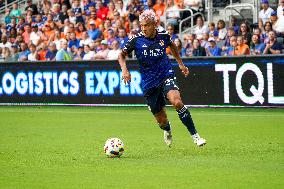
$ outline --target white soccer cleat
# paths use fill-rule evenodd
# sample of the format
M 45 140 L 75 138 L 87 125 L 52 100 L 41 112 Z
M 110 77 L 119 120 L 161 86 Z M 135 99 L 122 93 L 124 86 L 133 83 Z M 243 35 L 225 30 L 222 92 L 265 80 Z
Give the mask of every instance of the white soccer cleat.
M 201 147 L 199 146 L 204 146 L 206 144 L 206 140 L 203 138 L 196 138 L 195 140 L 194 138 L 194 142 L 197 146 Z
M 167 146 L 171 147 L 172 141 L 172 135 L 171 130 L 169 131 L 164 131 L 164 140 Z

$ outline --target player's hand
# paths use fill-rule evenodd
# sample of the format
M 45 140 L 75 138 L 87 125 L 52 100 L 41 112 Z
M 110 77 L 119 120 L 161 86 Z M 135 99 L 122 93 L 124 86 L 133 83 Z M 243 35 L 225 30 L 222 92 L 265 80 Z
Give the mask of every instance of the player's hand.
M 182 65 L 183 66 L 179 66 L 179 67 L 181 71 L 184 75 L 186 78 L 189 74 L 189 70 L 186 66 Z
M 123 80 L 125 84 L 129 84 L 131 81 L 131 75 L 128 70 L 124 71 L 122 73 L 122 80 Z

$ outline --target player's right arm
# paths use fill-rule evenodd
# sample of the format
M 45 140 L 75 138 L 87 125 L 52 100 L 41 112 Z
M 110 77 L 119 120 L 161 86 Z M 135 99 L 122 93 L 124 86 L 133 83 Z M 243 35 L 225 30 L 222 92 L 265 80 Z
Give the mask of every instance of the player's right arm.
M 128 40 L 124 47 L 121 51 L 118 57 L 118 59 L 122 72 L 122 80 L 124 80 L 125 85 L 131 81 L 131 75 L 128 70 L 126 64 L 126 56 L 132 52 L 135 48 L 135 43 L 136 39 L 134 38 L 137 36 L 133 36 L 132 38 Z
M 126 56 L 127 54 L 122 50 L 119 55 L 118 58 L 119 63 L 122 71 L 122 81 L 123 79 L 125 84 L 126 84 L 130 82 L 131 80 L 131 75 L 128 70 L 126 64 Z

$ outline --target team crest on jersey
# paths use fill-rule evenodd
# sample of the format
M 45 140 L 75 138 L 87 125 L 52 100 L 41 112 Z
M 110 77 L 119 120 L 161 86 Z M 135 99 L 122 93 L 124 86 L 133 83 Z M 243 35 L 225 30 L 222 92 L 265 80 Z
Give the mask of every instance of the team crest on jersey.
M 164 46 L 164 40 L 160 40 L 159 44 L 162 46 Z

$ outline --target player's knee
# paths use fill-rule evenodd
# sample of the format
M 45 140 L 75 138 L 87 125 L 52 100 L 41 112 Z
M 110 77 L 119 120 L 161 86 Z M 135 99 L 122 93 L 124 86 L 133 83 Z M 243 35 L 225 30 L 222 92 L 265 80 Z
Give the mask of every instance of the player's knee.
M 184 106 L 182 101 L 180 100 L 182 99 L 177 98 L 173 100 L 172 103 L 172 104 L 176 110 L 178 110 L 182 108 Z

